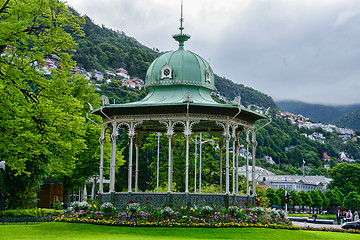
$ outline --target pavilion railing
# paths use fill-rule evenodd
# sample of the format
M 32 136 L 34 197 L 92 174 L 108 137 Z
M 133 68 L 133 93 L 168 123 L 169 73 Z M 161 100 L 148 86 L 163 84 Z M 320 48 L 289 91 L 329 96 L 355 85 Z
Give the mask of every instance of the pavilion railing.
M 140 193 L 117 192 L 113 193 L 105 193 L 100 195 L 101 202 L 110 202 L 114 203 L 119 210 L 128 204 L 133 202 L 138 203 L 142 206 L 147 206 L 153 208 L 161 208 L 165 206 L 176 207 L 186 206 L 190 207 L 199 206 L 197 207 L 206 206 L 211 206 L 215 209 L 220 209 L 224 207 L 234 206 L 245 207 L 252 204 L 255 200 L 256 196 L 252 196 L 229 194 L 218 194 L 196 193 Z

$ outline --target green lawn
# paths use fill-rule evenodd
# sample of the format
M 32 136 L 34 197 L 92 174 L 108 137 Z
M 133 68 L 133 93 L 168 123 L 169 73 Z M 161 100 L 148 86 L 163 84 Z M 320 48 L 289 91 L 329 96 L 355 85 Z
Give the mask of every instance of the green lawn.
M 124 227 L 114 227 L 85 224 L 63 223 L 48 223 L 29 225 L 0 225 L 0 240 L 9 239 L 13 240 L 20 239 L 55 240 L 59 239 L 90 240 L 94 239 L 105 240 L 110 239 L 114 240 L 119 239 L 125 240 L 130 239 L 185 239 L 232 239 L 251 240 L 255 239 L 260 240 L 282 240 L 286 239 L 307 240 L 317 239 L 325 240 L 329 239 L 344 240 L 360 239 L 360 235 L 356 234 L 323 232 L 296 230 L 266 229 L 254 228 L 239 228 L 241 229 L 229 228 L 212 229 L 206 228 L 146 228 Z

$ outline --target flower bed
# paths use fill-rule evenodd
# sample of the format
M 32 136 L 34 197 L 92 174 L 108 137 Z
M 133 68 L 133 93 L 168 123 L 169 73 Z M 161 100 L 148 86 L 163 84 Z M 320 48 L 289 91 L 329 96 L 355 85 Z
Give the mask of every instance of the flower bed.
M 130 203 L 123 209 L 119 211 L 110 203 L 103 203 L 100 207 L 94 204 L 74 203 L 74 210 L 63 214 L 54 221 L 66 222 L 87 223 L 105 225 L 128 226 L 151 227 L 210 227 L 214 228 L 225 227 L 263 227 L 272 228 L 291 229 L 295 230 L 300 228 L 296 226 L 292 226 L 291 222 L 286 219 L 283 212 L 278 210 L 261 208 L 239 208 L 235 205 L 228 208 L 224 208 L 220 211 L 215 211 L 211 206 L 195 207 L 191 208 L 183 207 L 178 209 L 167 207 L 154 209 L 152 208 L 142 207 L 137 203 Z M 82 208 L 78 206 L 86 206 L 86 208 Z

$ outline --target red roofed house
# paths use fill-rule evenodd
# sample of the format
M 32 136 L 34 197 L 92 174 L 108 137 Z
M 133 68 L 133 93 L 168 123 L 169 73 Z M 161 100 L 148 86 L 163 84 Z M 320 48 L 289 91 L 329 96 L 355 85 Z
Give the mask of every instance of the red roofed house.
M 127 71 L 127 70 L 124 69 L 124 68 L 120 68 L 116 70 L 116 75 L 121 76 L 127 79 L 131 78 L 130 77 L 130 76 Z

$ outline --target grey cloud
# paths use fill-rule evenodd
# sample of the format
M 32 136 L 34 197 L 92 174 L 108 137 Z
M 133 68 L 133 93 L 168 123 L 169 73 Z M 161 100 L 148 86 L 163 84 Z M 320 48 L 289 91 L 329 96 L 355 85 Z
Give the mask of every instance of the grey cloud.
M 227 3 L 223 9 L 219 8 L 215 1 L 209 0 L 209 5 L 203 6 L 199 3 L 191 3 L 185 0 L 185 32 L 191 34 L 192 38 L 186 44 L 186 48 L 197 53 L 211 62 L 212 66 L 217 74 L 254 88 L 270 95 L 275 99 L 293 99 L 317 103 L 341 104 L 360 103 L 359 84 L 360 71 L 358 65 L 360 61 L 360 30 L 360 0 L 294 0 L 290 1 L 278 0 L 247 0 L 237 1 L 223 0 Z M 90 0 L 86 0 L 83 5 L 79 5 L 80 11 L 87 14 L 97 22 L 114 29 L 123 31 L 149 47 L 156 47 L 162 50 L 174 50 L 178 45 L 170 36 L 178 31 L 179 17 L 179 1 L 153 0 L 122 0 L 118 1 L 106 0 L 100 3 Z M 70 4 L 76 0 L 69 0 Z M 235 7 L 231 8 L 231 1 Z

